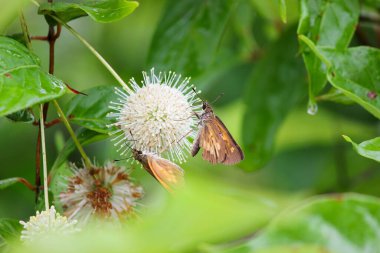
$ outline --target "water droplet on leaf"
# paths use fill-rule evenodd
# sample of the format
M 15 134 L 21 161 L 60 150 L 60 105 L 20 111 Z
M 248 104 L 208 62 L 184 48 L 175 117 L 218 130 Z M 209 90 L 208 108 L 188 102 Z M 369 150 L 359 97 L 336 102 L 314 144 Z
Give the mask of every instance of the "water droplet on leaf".
M 318 111 L 318 106 L 315 102 L 309 101 L 308 105 L 307 112 L 309 115 L 316 115 Z

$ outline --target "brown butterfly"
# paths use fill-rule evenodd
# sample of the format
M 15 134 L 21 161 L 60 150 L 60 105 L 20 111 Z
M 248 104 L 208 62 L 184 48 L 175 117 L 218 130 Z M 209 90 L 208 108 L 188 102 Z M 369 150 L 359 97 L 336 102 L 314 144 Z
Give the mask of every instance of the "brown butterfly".
M 241 149 L 223 123 L 214 113 L 211 107 L 207 102 L 203 102 L 203 112 L 200 116 L 196 114 L 200 121 L 201 126 L 192 148 L 192 156 L 195 156 L 202 147 L 204 150 L 202 154 L 203 159 L 208 161 L 213 164 L 221 163 L 223 164 L 230 165 L 235 164 L 239 162 L 244 159 L 244 155 Z
M 152 153 L 144 153 L 141 151 L 132 148 L 132 154 L 135 160 L 139 161 L 143 165 L 144 169 L 148 172 L 166 189 L 171 192 L 173 191 L 173 188 L 180 186 L 183 182 L 184 171 L 179 166 L 168 160 L 160 157 Z

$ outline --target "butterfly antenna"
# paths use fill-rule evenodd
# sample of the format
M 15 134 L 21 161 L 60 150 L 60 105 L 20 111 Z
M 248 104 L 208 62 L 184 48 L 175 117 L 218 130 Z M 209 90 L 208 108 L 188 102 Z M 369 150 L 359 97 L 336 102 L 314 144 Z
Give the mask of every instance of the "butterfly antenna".
M 137 140 L 138 139 L 134 139 L 133 135 L 130 129 L 129 131 L 132 138 L 132 139 L 128 141 L 132 141 L 136 142 Z M 132 149 L 134 147 L 130 146 L 128 146 Z
M 118 159 L 114 159 L 113 162 L 119 162 L 124 160 L 128 160 L 134 157 L 132 156 L 130 156 L 130 157 Z
M 113 162 L 117 162 L 130 159 L 131 158 L 133 158 L 133 154 L 132 156 L 125 158 L 118 159 L 114 159 Z M 127 144 L 129 143 L 126 143 L 127 149 L 132 149 L 134 148 L 130 145 Z
M 222 93 L 218 95 L 210 104 L 214 104 L 216 102 L 222 97 L 224 96 L 224 93 Z
M 192 89 L 197 97 L 203 102 L 206 101 L 198 94 L 201 92 L 197 92 L 195 88 L 196 87 L 192 87 Z

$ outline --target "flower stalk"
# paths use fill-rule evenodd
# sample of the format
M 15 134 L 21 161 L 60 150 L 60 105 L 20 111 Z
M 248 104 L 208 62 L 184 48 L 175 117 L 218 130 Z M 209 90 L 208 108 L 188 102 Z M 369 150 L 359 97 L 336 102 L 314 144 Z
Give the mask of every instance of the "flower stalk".
M 85 164 L 87 167 L 91 167 L 91 162 L 84 150 L 82 146 L 76 136 L 69 122 L 61 108 L 56 100 L 53 101 L 53 102 L 59 115 L 68 131 L 83 159 Z
M 48 210 L 49 210 L 48 188 L 48 181 L 47 166 L 46 151 L 45 134 L 44 121 L 43 110 L 43 106 L 44 105 L 40 104 L 40 122 L 41 140 L 42 152 L 43 172 L 43 179 L 44 191 L 45 209 Z

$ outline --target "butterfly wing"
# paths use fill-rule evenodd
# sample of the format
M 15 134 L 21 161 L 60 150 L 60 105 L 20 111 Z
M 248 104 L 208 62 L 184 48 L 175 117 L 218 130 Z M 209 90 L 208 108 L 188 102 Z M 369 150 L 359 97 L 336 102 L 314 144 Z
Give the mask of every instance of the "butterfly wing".
M 191 151 L 191 154 L 193 157 L 199 152 L 200 148 L 200 139 L 203 138 L 204 134 L 203 132 L 204 128 L 203 126 L 202 126 L 199 131 L 197 136 L 195 140 Z
M 171 191 L 183 183 L 183 179 L 184 173 L 183 169 L 177 165 L 166 159 L 151 155 L 147 155 L 147 160 L 151 173 L 161 185 L 169 191 Z
M 204 150 L 202 154 L 203 159 L 208 161 L 213 164 L 220 163 L 230 165 L 235 164 L 241 161 L 244 157 L 242 150 L 233 138 L 221 120 L 217 116 L 213 115 L 213 117 L 210 117 L 204 124 L 200 130 L 198 137 L 195 142 L 192 152 L 194 157 L 194 151 L 198 152 L 199 148 L 203 148 Z
M 215 116 L 215 121 L 218 123 L 216 124 L 220 131 L 221 135 L 220 135 L 223 140 L 225 144 L 225 159 L 223 160 L 223 164 L 231 165 L 239 162 L 244 159 L 244 155 L 243 152 L 240 147 L 236 142 L 226 127 L 223 123 L 219 118 L 219 117 Z

